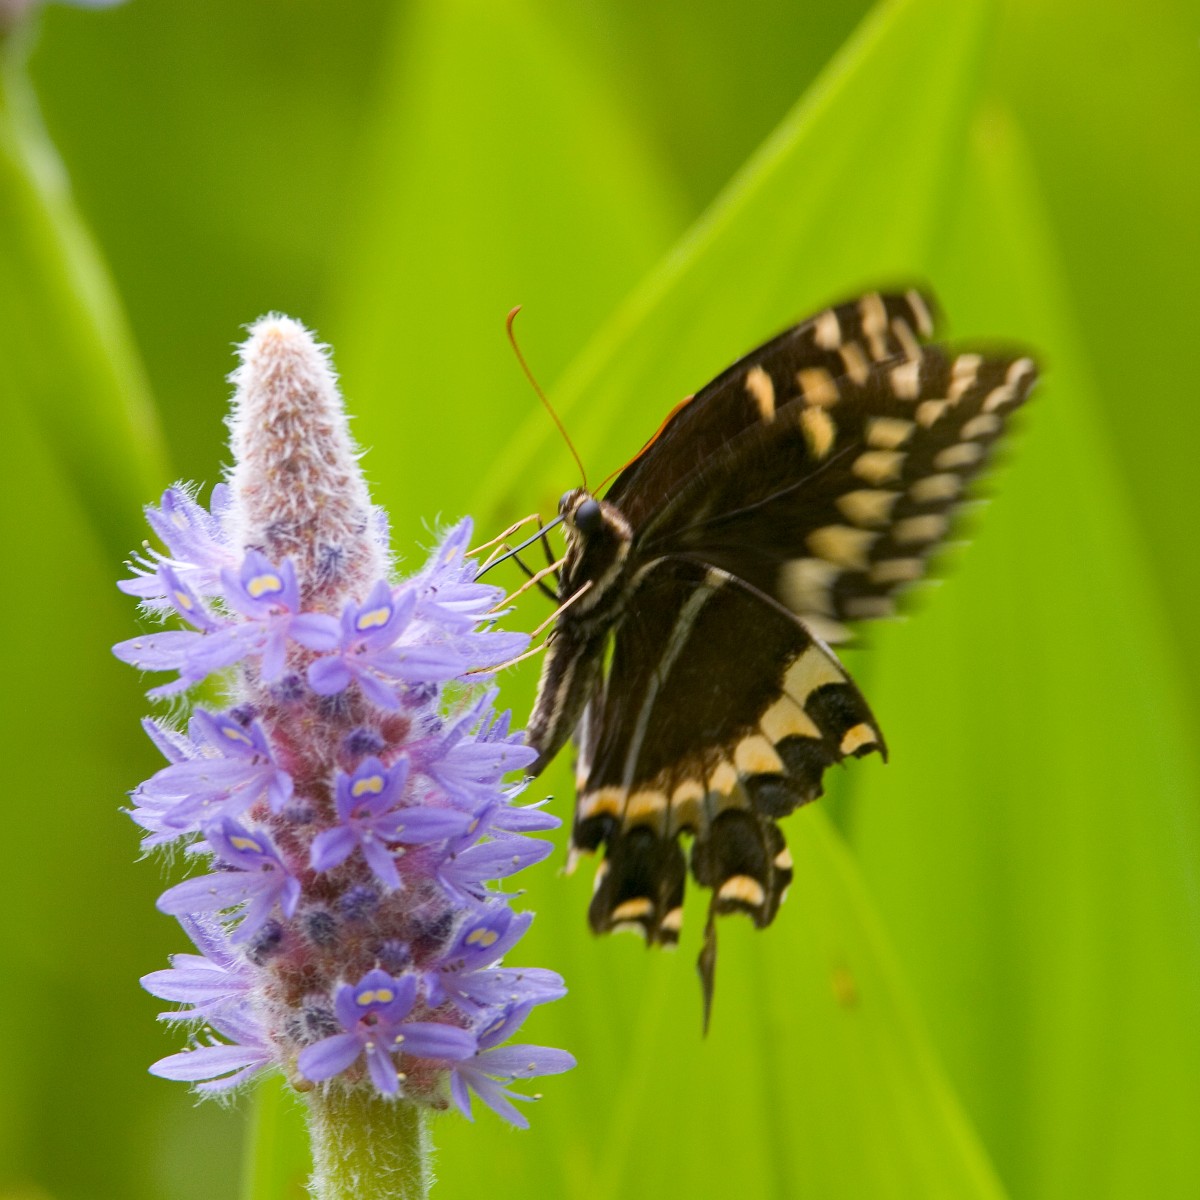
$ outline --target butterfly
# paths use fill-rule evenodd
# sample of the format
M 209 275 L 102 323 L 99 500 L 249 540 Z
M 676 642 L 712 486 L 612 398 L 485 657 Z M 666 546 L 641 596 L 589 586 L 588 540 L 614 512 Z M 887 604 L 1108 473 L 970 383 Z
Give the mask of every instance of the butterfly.
M 573 735 L 577 748 L 577 796 L 571 852 L 605 850 L 588 913 L 594 932 L 633 928 L 653 944 L 678 943 L 689 864 L 680 838 L 690 836 L 690 873 L 712 895 L 699 964 L 707 1029 L 716 969 L 716 916 L 741 911 L 761 929 L 773 922 L 793 874 L 779 820 L 822 794 L 825 769 L 852 757 L 887 752 L 877 719 L 830 645 L 849 639 L 847 624 L 890 616 L 899 593 L 924 576 L 957 508 L 1036 379 L 1037 367 L 1025 354 L 958 352 L 926 341 L 933 334 L 933 301 L 916 289 L 894 294 L 873 293 L 826 309 L 763 344 L 676 408 L 601 498 L 575 487 L 558 505 L 567 544 L 556 591 L 559 604 L 525 738 L 539 754 L 529 773 L 539 774 Z

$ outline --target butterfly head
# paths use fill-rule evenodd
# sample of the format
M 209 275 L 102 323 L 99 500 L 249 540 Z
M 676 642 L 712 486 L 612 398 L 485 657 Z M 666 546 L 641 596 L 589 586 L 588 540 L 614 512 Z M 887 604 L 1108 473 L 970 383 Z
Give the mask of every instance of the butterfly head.
M 616 586 L 623 579 L 629 556 L 632 533 L 629 523 L 615 505 L 596 498 L 581 486 L 565 493 L 558 504 L 567 543 L 566 561 L 563 568 L 561 597 L 566 600 L 590 582 L 590 596 L 581 596 L 574 608 L 579 614 L 607 607 L 623 590 Z

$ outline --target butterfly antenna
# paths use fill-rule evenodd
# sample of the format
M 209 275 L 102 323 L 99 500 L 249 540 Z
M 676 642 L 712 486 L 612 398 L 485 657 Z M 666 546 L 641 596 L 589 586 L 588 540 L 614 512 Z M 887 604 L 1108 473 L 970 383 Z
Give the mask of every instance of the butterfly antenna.
M 517 341 L 513 327 L 516 316 L 521 310 L 521 306 L 517 305 L 508 314 L 506 321 L 506 330 L 511 346 L 526 377 L 552 418 L 576 461 L 585 490 L 588 490 L 586 474 L 582 461 L 561 420 L 531 371 Z
M 475 579 L 481 578 L 485 573 L 501 563 L 515 556 L 538 540 L 544 538 L 547 531 L 557 525 L 564 519 L 560 516 L 540 527 L 538 532 L 515 547 L 506 548 L 507 552 L 491 560 L 476 572 Z

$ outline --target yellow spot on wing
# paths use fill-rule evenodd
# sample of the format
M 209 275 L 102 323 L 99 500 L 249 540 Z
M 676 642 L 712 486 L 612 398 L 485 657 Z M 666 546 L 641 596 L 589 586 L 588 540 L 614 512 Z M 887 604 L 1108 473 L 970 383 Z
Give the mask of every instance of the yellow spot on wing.
M 946 531 L 949 522 L 944 514 L 934 513 L 905 518 L 897 523 L 892 530 L 892 539 L 899 544 L 908 544 L 932 541 L 941 537 Z
M 804 710 L 792 697 L 785 694 L 767 709 L 760 721 L 760 727 L 765 737 L 773 743 L 778 743 L 790 736 L 800 736 L 821 739 L 820 730 Z
M 920 395 L 920 384 L 919 380 L 920 362 L 919 358 L 911 358 L 892 369 L 890 373 L 890 377 L 892 388 L 895 394 L 902 399 L 914 400 Z
M 870 489 L 860 489 L 843 494 L 837 499 L 837 506 L 843 514 L 858 525 L 876 527 L 886 525 L 890 518 L 892 509 L 900 495 L 897 491 Z
M 745 387 L 757 406 L 763 422 L 770 422 L 774 419 L 776 408 L 774 385 L 770 376 L 761 366 L 756 365 L 747 372 L 744 383 Z
M 625 901 L 612 910 L 609 918 L 615 922 L 623 923 L 630 921 L 639 921 L 652 913 L 653 909 L 652 901 L 644 896 Z
M 753 908 L 761 907 L 765 899 L 765 893 L 761 884 L 750 876 L 742 874 L 730 877 L 721 886 L 717 894 L 718 900 L 740 903 Z
M 984 412 L 966 422 L 962 428 L 961 435 L 963 439 L 973 439 L 990 436 L 996 433 L 1001 429 L 1002 423 L 1001 419 L 993 413 Z
M 827 456 L 834 443 L 836 436 L 836 428 L 832 419 L 824 409 L 810 407 L 800 410 L 800 423 L 803 436 L 810 452 L 815 459 L 820 460 Z
M 913 581 L 921 577 L 924 572 L 925 564 L 923 559 L 914 557 L 883 559 L 872 566 L 868 576 L 871 582 L 876 584 L 887 585 Z
M 709 782 L 709 790 L 723 796 L 729 796 L 736 787 L 738 780 L 738 773 L 732 763 L 726 760 L 721 762 L 710 775 Z
M 603 814 L 618 817 L 622 810 L 625 792 L 622 788 L 611 786 L 599 788 L 596 792 L 579 796 L 579 819 L 583 820 Z
M 784 682 L 785 691 L 802 705 L 813 691 L 822 686 L 832 683 L 845 683 L 846 676 L 839 666 L 816 646 L 809 646 L 788 669 Z
M 938 471 L 950 470 L 973 465 L 983 457 L 983 448 L 976 442 L 961 442 L 941 450 L 933 459 L 933 465 Z
M 938 421 L 947 408 L 950 401 L 938 399 L 932 399 L 923 402 L 918 406 L 915 413 L 917 421 L 925 428 L 930 428 Z
M 839 398 L 838 388 L 831 374 L 822 367 L 800 369 L 796 374 L 796 379 L 805 403 L 821 407 L 827 407 L 836 404 Z
M 920 503 L 940 502 L 954 499 L 961 493 L 963 484 L 960 476 L 950 473 L 941 473 L 924 477 L 914 482 L 908 492 L 913 501 Z
M 783 762 L 775 751 L 771 742 L 761 735 L 751 735 L 741 739 L 734 750 L 734 762 L 737 769 L 743 776 L 783 773 Z
M 644 789 L 633 792 L 627 800 L 625 812 L 625 827 L 637 824 L 646 825 L 658 825 L 666 818 L 667 798 L 661 791 Z
M 869 450 L 858 456 L 852 466 L 852 471 L 859 478 L 872 485 L 879 485 L 898 479 L 906 456 L 903 452 L 891 450 Z
M 821 558 L 803 558 L 789 561 L 781 566 L 778 588 L 781 598 L 791 611 L 801 613 L 832 613 L 832 604 L 829 590 L 840 573 L 837 567 Z
M 837 349 L 841 340 L 841 331 L 839 322 L 836 312 L 830 308 L 821 313 L 815 318 L 813 336 L 814 342 L 820 349 L 831 350 Z
M 876 743 L 877 739 L 875 733 L 867 723 L 859 723 L 848 730 L 843 736 L 839 746 L 840 752 L 844 755 L 850 755 L 865 746 Z
M 870 548 L 880 535 L 874 532 L 841 525 L 829 525 L 813 531 L 806 537 L 806 544 L 813 553 L 837 565 L 850 569 L 864 569 L 867 565 Z
M 865 383 L 870 373 L 869 363 L 860 346 L 853 341 L 839 348 L 839 353 L 842 359 L 846 374 L 855 384 L 860 385 Z
M 910 438 L 915 428 L 914 422 L 905 419 L 890 417 L 873 417 L 868 420 L 866 430 L 866 439 L 868 446 L 878 449 L 895 450 L 903 446 Z

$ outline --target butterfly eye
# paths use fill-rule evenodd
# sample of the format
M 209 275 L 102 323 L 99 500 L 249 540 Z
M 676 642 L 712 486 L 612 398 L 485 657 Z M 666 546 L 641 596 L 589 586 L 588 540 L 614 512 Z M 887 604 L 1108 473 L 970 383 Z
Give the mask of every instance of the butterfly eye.
M 593 499 L 584 500 L 576 509 L 573 518 L 574 524 L 579 531 L 586 535 L 596 534 L 601 530 L 603 523 L 599 503 Z

